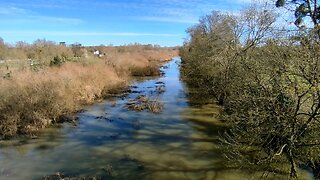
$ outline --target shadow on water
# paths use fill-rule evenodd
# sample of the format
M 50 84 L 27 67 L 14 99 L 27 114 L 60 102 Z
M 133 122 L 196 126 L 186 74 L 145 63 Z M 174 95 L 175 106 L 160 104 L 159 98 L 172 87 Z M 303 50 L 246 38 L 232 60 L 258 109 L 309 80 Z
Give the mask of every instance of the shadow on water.
M 146 78 L 142 79 L 131 85 L 131 92 L 125 96 L 111 98 L 89 107 L 83 112 L 77 114 L 79 120 L 76 125 L 66 123 L 59 128 L 46 129 L 41 135 L 36 138 L 11 140 L 13 141 L 0 142 L 0 179 L 41 179 L 45 176 L 59 172 L 70 177 L 99 177 L 103 179 L 230 179 L 249 178 L 253 175 L 243 171 L 239 171 L 237 167 L 227 168 L 222 157 L 222 150 L 219 141 L 219 131 L 225 128 L 224 124 L 218 120 L 219 112 L 219 107 L 207 101 L 209 99 L 195 93 L 187 96 L 188 89 L 180 79 L 179 68 L 179 57 L 167 64 L 162 77 Z M 160 100 L 164 105 L 162 112 L 157 114 L 146 111 L 137 112 L 127 109 L 125 104 L 141 95 Z

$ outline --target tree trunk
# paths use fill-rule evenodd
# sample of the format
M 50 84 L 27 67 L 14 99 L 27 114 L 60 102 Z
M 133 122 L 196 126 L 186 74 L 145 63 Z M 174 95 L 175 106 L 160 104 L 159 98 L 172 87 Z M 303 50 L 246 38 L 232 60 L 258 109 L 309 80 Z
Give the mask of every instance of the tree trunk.
M 297 174 L 295 164 L 295 162 L 293 160 L 289 163 L 291 163 L 291 168 L 290 177 L 295 178 L 297 178 Z
M 295 163 L 292 155 L 292 151 L 290 149 L 288 155 L 289 155 L 289 159 L 291 166 L 290 177 L 295 178 L 297 178 L 296 164 Z
M 316 162 L 312 165 L 311 169 L 312 167 L 314 178 L 316 179 L 320 179 L 320 162 Z

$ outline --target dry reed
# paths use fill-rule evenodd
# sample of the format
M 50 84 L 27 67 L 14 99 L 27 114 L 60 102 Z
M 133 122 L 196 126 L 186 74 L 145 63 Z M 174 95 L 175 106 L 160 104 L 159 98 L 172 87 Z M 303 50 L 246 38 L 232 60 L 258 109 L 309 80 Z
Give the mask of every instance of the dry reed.
M 58 120 L 63 115 L 77 111 L 85 104 L 93 103 L 95 99 L 102 97 L 108 90 L 125 82 L 124 77 L 120 78 L 117 74 L 114 69 L 106 65 L 97 64 L 85 66 L 75 63 L 68 63 L 59 68 L 52 68 L 40 72 L 24 71 L 15 75 L 9 80 L 4 79 L 0 80 L 1 87 L 0 92 L 0 137 L 4 138 L 12 136 L 16 134 L 24 134 L 36 131 L 37 129 L 45 127 Z
M 124 87 L 128 83 L 129 75 L 137 75 L 141 76 L 152 75 L 158 75 L 159 69 L 159 60 L 163 60 L 175 56 L 177 52 L 170 50 L 145 50 L 138 47 L 122 47 L 121 51 L 116 47 L 111 47 L 105 50 L 105 56 L 98 58 L 86 51 L 86 57 L 82 57 L 75 62 L 65 63 L 58 67 L 42 67 L 35 72 L 33 68 L 29 68 L 24 64 L 24 68 L 11 67 L 4 69 L 10 71 L 10 77 L 6 78 L 0 78 L 0 139 L 8 138 L 18 134 L 29 134 L 37 131 L 38 129 L 46 127 L 54 123 L 62 121 L 60 117 L 69 117 L 68 115 L 80 110 L 84 105 L 92 103 L 97 99 L 102 98 L 106 95 Z M 157 59 L 157 64 L 153 61 Z

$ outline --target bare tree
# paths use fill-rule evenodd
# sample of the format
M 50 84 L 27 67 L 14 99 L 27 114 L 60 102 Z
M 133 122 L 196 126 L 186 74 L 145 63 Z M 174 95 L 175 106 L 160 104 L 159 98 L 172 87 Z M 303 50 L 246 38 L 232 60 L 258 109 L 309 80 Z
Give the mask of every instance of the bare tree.
M 273 33 L 275 31 L 273 27 L 277 17 L 270 9 L 259 6 L 251 6 L 243 11 L 239 17 L 229 19 L 218 13 L 214 13 L 201 19 L 199 24 L 189 29 L 190 39 L 185 44 L 181 51 L 183 62 L 182 70 L 189 80 L 201 82 L 200 86 L 204 86 L 223 104 L 225 121 L 232 127 L 222 137 L 223 145 L 229 147 L 226 156 L 233 162 L 238 162 L 242 167 L 246 165 L 253 169 L 258 168 L 266 172 L 276 171 L 275 164 L 280 163 L 287 164 L 290 168 L 289 173 L 291 177 L 297 177 L 297 167 L 300 163 L 313 168 L 315 176 L 319 177 L 320 150 L 318 137 L 320 133 L 320 62 L 320 47 L 318 41 L 311 32 L 300 32 L 293 37 L 290 32 L 280 39 L 274 39 Z M 226 32 L 225 38 L 221 32 Z

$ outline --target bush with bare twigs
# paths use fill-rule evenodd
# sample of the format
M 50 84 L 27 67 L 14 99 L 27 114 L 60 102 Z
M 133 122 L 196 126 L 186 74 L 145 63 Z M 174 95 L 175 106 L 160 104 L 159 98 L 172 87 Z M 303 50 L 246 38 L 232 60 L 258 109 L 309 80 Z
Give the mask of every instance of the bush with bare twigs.
M 182 72 L 188 83 L 196 84 L 211 93 L 224 108 L 223 118 L 230 128 L 221 138 L 223 145 L 226 149 L 225 154 L 232 166 L 267 172 L 284 172 L 293 177 L 298 177 L 298 165 L 307 166 L 312 169 L 315 177 L 320 178 L 319 164 L 320 160 L 320 151 L 318 138 L 320 130 L 320 70 L 320 42 L 313 29 L 300 29 L 295 32 L 275 29 L 277 16 L 268 7 L 250 6 L 238 16 L 228 15 L 216 12 L 202 18 L 198 24 L 188 30 L 190 38 L 181 49 L 180 53 L 182 58 Z

